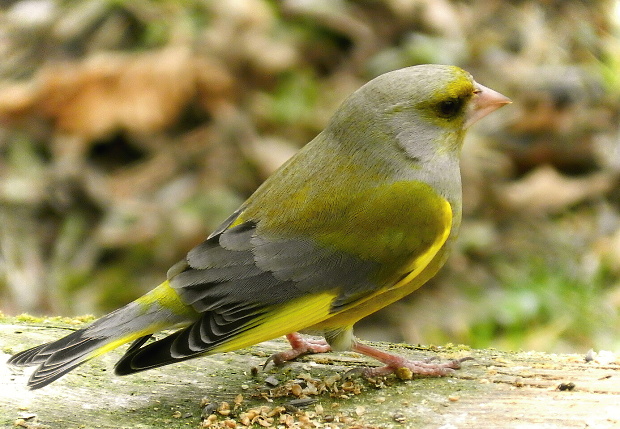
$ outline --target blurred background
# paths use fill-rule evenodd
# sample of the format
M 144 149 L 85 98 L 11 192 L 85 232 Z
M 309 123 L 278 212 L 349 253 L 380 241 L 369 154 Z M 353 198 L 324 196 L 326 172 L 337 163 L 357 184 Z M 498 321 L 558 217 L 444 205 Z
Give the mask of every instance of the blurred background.
M 514 103 L 479 122 L 467 136 L 463 157 L 464 219 L 458 246 L 443 271 L 420 291 L 361 322 L 356 331 L 361 338 L 427 344 L 462 343 L 477 347 L 585 353 L 589 348 L 620 351 L 620 298 L 620 4 L 619 0 L 473 1 L 427 0 L 136 0 L 7 0 L 0 2 L 0 311 L 9 316 L 25 312 L 37 315 L 104 314 L 159 284 L 168 269 L 233 211 L 276 168 L 322 129 L 330 115 L 348 94 L 382 72 L 419 63 L 450 63 L 468 69 L 480 82 L 511 97 Z

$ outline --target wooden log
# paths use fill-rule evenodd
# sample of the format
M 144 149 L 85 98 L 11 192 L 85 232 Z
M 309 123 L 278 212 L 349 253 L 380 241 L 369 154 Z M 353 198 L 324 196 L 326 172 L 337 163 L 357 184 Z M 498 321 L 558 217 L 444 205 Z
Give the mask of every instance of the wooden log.
M 124 377 L 114 376 L 112 369 L 123 350 L 115 351 L 87 363 L 42 390 L 30 391 L 25 386 L 31 370 L 0 365 L 0 427 L 51 428 L 157 428 L 244 427 L 253 420 L 255 427 L 356 428 L 611 428 L 620 427 L 620 361 L 612 354 L 600 353 L 590 360 L 584 355 L 558 355 L 533 352 L 509 352 L 494 350 L 472 350 L 463 346 L 425 347 L 400 344 L 375 344 L 379 347 L 417 359 L 433 358 L 450 359 L 471 356 L 475 359 L 466 363 L 450 377 L 401 380 L 393 376 L 373 381 L 343 377 L 349 369 L 377 363 L 355 353 L 331 353 L 304 357 L 281 367 L 261 367 L 268 356 L 287 347 L 284 340 L 275 340 L 233 353 L 209 356 Z M 23 323 L 15 318 L 2 318 L 0 322 L 0 360 L 5 361 L 12 353 L 65 335 L 77 326 L 72 320 L 31 320 Z

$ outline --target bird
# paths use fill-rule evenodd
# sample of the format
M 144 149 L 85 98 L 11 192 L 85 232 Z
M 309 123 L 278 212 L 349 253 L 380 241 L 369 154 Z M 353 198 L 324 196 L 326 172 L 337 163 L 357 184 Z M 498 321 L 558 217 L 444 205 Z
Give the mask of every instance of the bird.
M 358 340 L 353 333 L 353 325 L 362 318 L 410 294 L 432 278 L 444 264 L 457 237 L 462 215 L 462 196 L 459 159 L 466 132 L 478 119 L 511 102 L 509 98 L 476 82 L 468 71 L 453 65 L 422 64 L 380 74 L 347 97 L 320 133 L 270 176 L 235 212 L 167 272 L 166 280 L 146 294 L 63 338 L 19 352 L 7 361 L 12 366 L 37 366 L 27 382 L 29 389 L 40 389 L 87 361 L 127 343 L 132 342 L 115 366 L 116 375 L 125 375 L 206 355 L 233 351 L 285 335 L 292 348 L 273 355 L 269 360 L 278 365 L 309 353 L 350 350 L 374 358 L 384 365 L 361 369 L 366 376 L 386 375 L 405 367 L 419 375 L 444 376 L 461 367 L 462 359 L 444 362 L 416 361 L 377 349 Z M 173 331 L 158 340 L 152 336 L 162 330 Z

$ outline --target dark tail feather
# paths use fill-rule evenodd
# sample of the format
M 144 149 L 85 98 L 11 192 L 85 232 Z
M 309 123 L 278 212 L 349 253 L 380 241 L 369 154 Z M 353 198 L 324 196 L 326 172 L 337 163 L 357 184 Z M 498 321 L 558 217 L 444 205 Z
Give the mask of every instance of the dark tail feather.
M 41 345 L 21 352 L 13 356 L 9 359 L 8 364 L 16 366 L 27 366 L 40 365 L 31 376 L 28 382 L 28 387 L 35 389 L 41 388 L 57 379 L 89 359 L 91 353 L 107 343 L 110 339 L 106 337 L 83 337 L 88 328 L 84 328 L 56 341 Z
M 7 363 L 14 366 L 22 367 L 35 365 L 44 362 L 46 358 L 43 355 L 42 350 L 50 344 L 46 343 L 21 352 L 14 355 L 9 359 Z
M 146 336 L 146 338 L 141 344 L 150 337 L 149 333 L 162 326 L 154 323 L 157 318 L 157 313 L 142 312 L 139 304 L 131 303 L 126 306 L 109 314 L 94 322 L 90 326 L 74 332 L 56 341 L 37 346 L 16 354 L 9 359 L 8 364 L 16 366 L 28 366 L 39 365 L 28 381 L 28 386 L 33 389 L 41 388 L 57 379 L 78 366 L 94 357 L 107 352 L 127 342 Z
M 175 292 L 170 287 L 167 280 L 148 294 L 97 320 L 89 326 L 56 341 L 34 347 L 16 354 L 9 359 L 8 363 L 17 366 L 39 365 L 30 378 L 28 386 L 33 389 L 38 389 L 50 383 L 85 362 L 95 357 L 108 352 L 126 343 L 134 341 L 134 343 L 128 350 L 133 353 L 141 348 L 154 332 L 173 326 L 187 325 L 194 316 L 193 310 L 179 311 L 184 304 L 176 298 Z M 158 301 L 164 296 L 165 306 Z
M 171 350 L 176 339 L 185 331 L 181 330 L 159 340 L 144 346 L 143 345 L 148 338 L 143 338 L 136 340 L 122 357 L 116 364 L 114 369 L 116 375 L 126 375 L 166 365 L 195 357 L 198 353 L 192 353 L 188 355 L 177 357 L 172 357 Z
M 235 317 L 228 320 L 220 314 L 213 312 L 206 312 L 202 314 L 201 318 L 192 324 L 150 344 L 144 345 L 147 338 L 137 339 L 115 366 L 115 374 L 120 375 L 125 375 L 182 361 L 212 352 L 227 340 L 249 329 L 248 324 L 256 317 L 261 314 L 254 308 L 240 314 L 234 313 Z

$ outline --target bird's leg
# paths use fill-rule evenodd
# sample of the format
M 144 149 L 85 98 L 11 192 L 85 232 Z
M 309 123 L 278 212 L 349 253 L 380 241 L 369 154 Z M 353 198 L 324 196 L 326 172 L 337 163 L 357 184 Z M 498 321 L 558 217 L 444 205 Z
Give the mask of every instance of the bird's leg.
M 275 365 L 279 365 L 285 362 L 296 359 L 298 357 L 306 354 L 315 353 L 320 353 L 329 352 L 331 349 L 330 345 L 323 339 L 316 339 L 306 338 L 296 332 L 291 333 L 286 335 L 286 337 L 291 345 L 291 349 L 286 351 L 273 354 L 265 363 L 262 367 L 266 367 L 268 363 L 272 361 Z
M 460 368 L 462 362 L 474 358 L 468 357 L 457 359 L 442 363 L 433 363 L 429 361 L 413 361 L 397 355 L 385 352 L 364 344 L 354 341 L 352 349 L 354 351 L 376 359 L 385 364 L 383 367 L 365 368 L 362 370 L 362 374 L 367 377 L 381 376 L 391 374 L 402 368 L 409 369 L 413 374 L 427 376 L 444 376 L 449 374 Z

